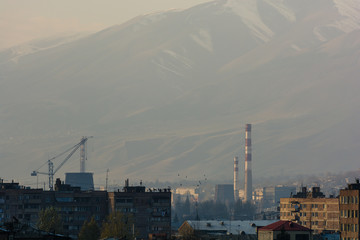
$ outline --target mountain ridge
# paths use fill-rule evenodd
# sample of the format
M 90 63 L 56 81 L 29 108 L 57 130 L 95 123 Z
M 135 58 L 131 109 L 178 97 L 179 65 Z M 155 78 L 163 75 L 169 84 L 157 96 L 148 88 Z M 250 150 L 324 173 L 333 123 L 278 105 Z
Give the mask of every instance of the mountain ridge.
M 299 4 L 296 0 L 274 1 L 240 1 L 231 0 L 206 3 L 181 11 L 173 11 L 136 17 L 125 24 L 113 26 L 91 35 L 48 49 L 23 56 L 14 63 L 3 50 L 0 54 L 0 99 L 1 131 L 0 152 L 4 163 L 12 169 L 3 177 L 22 176 L 27 183 L 35 181 L 27 175 L 48 158 L 85 136 L 93 135 L 96 149 L 89 154 L 88 169 L 94 171 L 96 181 L 104 182 L 106 169 L 111 167 L 111 172 L 122 178 L 176 180 L 177 174 L 192 176 L 205 174 L 217 180 L 231 179 L 233 155 L 243 155 L 244 123 L 253 123 L 254 176 L 276 176 L 280 169 L 290 175 L 300 172 L 313 173 L 353 168 L 357 166 L 356 157 L 359 145 L 357 125 L 359 104 L 357 76 L 360 72 L 359 18 L 360 10 L 354 7 L 355 2 L 322 1 Z M 59 175 L 77 168 L 78 162 L 74 160 L 59 171 Z M 348 149 L 344 162 L 341 149 Z M 26 159 L 20 171 L 17 163 Z

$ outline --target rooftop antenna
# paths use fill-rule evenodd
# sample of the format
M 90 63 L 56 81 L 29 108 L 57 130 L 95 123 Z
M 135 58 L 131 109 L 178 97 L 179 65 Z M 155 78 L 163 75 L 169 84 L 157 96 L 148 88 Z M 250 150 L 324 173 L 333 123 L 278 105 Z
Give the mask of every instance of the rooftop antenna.
M 108 189 L 108 181 L 109 169 L 107 169 L 106 176 L 106 187 L 105 188 L 107 192 Z

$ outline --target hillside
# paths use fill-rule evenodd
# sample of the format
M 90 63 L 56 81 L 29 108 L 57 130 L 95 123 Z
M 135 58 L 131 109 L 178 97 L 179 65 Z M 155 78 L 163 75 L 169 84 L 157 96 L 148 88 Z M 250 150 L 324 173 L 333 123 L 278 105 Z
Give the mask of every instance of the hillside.
M 97 33 L 71 40 L 38 43 L 31 51 L 21 52 L 10 49 L 0 53 L 0 119 L 1 123 L 0 156 L 7 169 L 1 172 L 1 177 L 7 179 L 16 178 L 33 185 L 36 180 L 30 177 L 30 172 L 38 167 L 50 157 L 77 143 L 81 136 L 95 136 L 89 142 L 87 170 L 94 172 L 97 184 L 104 185 L 106 168 L 110 168 L 110 179 L 121 182 L 126 178 L 137 180 L 179 180 L 179 175 L 200 180 L 204 174 L 214 180 L 225 181 L 231 178 L 233 157 L 237 154 L 243 155 L 244 123 L 253 123 L 253 162 L 254 176 L 275 176 L 357 169 L 360 129 L 357 125 L 360 119 L 360 101 L 358 77 L 360 73 L 360 8 L 356 1 L 324 0 L 317 1 L 273 0 L 218 0 L 188 9 L 139 16 L 124 24 L 111 27 Z M 78 171 L 79 161 L 75 158 L 65 165 L 57 175 L 62 178 L 65 171 Z

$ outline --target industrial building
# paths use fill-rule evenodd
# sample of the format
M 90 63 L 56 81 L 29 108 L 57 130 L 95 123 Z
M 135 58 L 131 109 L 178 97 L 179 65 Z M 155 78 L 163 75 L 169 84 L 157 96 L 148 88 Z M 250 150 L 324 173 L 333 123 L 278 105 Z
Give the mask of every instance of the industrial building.
M 359 197 L 360 199 L 360 184 L 358 178 L 355 183 L 348 184 L 347 188 L 340 190 L 339 202 L 340 204 L 339 208 L 340 212 L 340 220 L 341 240 L 345 240 L 349 239 L 358 240 L 360 236 L 359 233 L 359 227 L 360 221 L 359 223 L 360 215 L 359 217 L 360 202 Z
M 320 187 L 313 187 L 311 192 L 308 192 L 306 187 L 303 187 L 301 191 L 291 197 L 287 198 L 280 198 L 280 220 L 288 221 L 292 221 L 297 223 L 312 230 L 316 233 L 320 233 L 326 230 L 335 232 L 340 230 L 339 225 L 339 199 L 332 197 L 326 198 L 324 194 L 320 191 Z

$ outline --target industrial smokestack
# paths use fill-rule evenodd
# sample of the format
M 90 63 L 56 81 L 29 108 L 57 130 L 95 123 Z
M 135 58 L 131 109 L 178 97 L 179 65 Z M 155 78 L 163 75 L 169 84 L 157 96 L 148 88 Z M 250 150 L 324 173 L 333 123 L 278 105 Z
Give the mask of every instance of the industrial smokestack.
M 235 156 L 234 159 L 234 185 L 233 183 L 234 189 L 234 201 L 236 202 L 239 198 L 239 180 L 238 163 L 238 158 L 239 160 L 238 156 Z
M 245 135 L 245 186 L 244 190 L 245 198 L 245 202 L 250 202 L 252 199 L 252 175 L 251 162 L 252 158 L 251 149 L 251 124 L 246 124 Z

